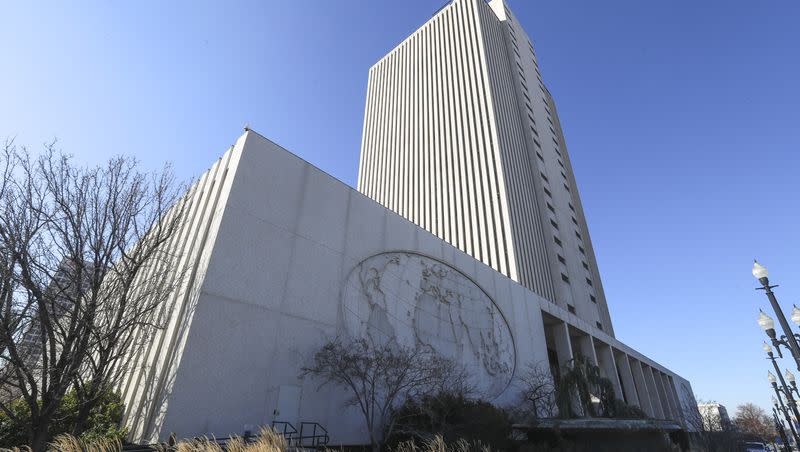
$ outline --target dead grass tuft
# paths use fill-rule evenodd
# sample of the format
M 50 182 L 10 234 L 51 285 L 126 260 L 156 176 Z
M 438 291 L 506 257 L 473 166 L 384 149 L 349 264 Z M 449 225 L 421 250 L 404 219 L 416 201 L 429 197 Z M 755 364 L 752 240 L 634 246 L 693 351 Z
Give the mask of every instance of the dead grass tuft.
M 48 444 L 48 451 L 57 452 L 120 452 L 122 449 L 122 443 L 117 439 L 105 439 L 90 441 L 83 441 L 71 435 L 64 434 L 56 437 L 52 442 Z

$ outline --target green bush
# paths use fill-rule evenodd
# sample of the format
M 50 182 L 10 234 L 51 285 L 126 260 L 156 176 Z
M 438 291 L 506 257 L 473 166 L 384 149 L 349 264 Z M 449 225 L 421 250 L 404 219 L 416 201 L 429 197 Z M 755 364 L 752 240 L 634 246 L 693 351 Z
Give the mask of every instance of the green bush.
M 124 406 L 120 396 L 112 391 L 105 391 L 101 396 L 99 401 L 91 411 L 79 439 L 90 441 L 104 439 L 112 439 L 123 440 L 128 430 L 120 427 Z M 0 447 L 6 447 L 21 446 L 27 443 L 27 424 L 29 423 L 30 411 L 27 404 L 21 398 L 9 404 L 10 409 L 20 421 L 15 421 L 5 413 L 0 412 Z M 49 433 L 51 438 L 64 433 L 75 433 L 79 404 L 75 389 L 65 395 L 55 414 Z
M 438 435 L 445 443 L 455 443 L 460 440 L 472 443 L 479 442 L 496 450 L 510 450 L 511 420 L 506 412 L 486 401 L 470 399 L 462 395 L 449 393 L 440 393 L 435 395 L 406 401 L 404 405 L 393 411 L 389 422 L 385 444 L 391 451 L 403 443 L 413 441 L 418 447 L 424 447 Z

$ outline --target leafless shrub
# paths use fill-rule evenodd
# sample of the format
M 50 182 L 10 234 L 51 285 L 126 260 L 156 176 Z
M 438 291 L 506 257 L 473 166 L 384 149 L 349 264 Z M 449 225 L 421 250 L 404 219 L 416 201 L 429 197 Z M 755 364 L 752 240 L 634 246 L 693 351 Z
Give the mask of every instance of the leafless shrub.
M 376 344 L 363 339 L 336 339 L 325 343 L 314 356 L 311 364 L 303 368 L 302 375 L 309 375 L 321 381 L 320 385 L 333 384 L 347 388 L 349 395 L 347 404 L 357 406 L 363 415 L 373 450 L 379 450 L 383 431 L 392 429 L 385 428 L 392 407 L 409 398 L 440 392 L 469 390 L 466 376 L 462 369 L 452 361 L 441 356 L 425 347 L 411 348 L 396 343 Z
M 516 384 L 520 389 L 520 401 L 514 413 L 516 417 L 523 421 L 530 421 L 542 418 L 551 418 L 557 416 L 556 395 L 556 387 L 548 363 L 544 362 L 530 363 L 521 373 L 518 378 Z
M 125 355 L 146 342 L 150 333 L 163 326 L 157 309 L 182 279 L 172 244 L 184 220 L 184 204 L 178 196 L 185 190 L 176 185 L 168 167 L 157 173 L 141 173 L 134 158 L 113 157 L 104 165 L 92 168 L 80 167 L 51 145 L 36 157 L 8 141 L 0 153 L 0 280 L 0 410 L 26 429 L 32 451 L 44 451 L 54 414 L 66 392 L 75 386 L 80 403 L 74 434 L 80 434 L 86 419 L 102 393 L 110 389 L 127 369 Z M 28 419 L 21 419 L 8 403 L 21 397 L 31 412 Z

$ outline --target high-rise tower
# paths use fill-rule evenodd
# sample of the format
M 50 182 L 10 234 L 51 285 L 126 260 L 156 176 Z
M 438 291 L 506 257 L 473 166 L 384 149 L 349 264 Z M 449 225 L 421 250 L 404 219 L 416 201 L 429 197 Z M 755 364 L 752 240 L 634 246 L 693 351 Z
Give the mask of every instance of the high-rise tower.
M 503 0 L 453 0 L 370 69 L 359 172 L 358 190 L 542 296 L 613 336 L 613 330 L 584 214 L 554 102 L 543 81 L 531 41 Z

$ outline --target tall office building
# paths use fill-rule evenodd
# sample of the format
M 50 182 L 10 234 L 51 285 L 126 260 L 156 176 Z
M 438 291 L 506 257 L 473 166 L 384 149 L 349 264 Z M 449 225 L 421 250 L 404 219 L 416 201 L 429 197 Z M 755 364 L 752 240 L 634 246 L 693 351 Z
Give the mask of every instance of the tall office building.
M 358 190 L 557 305 L 613 336 L 613 330 L 586 222 L 554 101 L 543 81 L 531 41 L 503 0 L 453 0 L 370 69 L 358 182 Z

